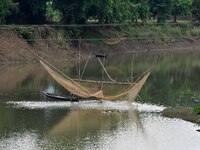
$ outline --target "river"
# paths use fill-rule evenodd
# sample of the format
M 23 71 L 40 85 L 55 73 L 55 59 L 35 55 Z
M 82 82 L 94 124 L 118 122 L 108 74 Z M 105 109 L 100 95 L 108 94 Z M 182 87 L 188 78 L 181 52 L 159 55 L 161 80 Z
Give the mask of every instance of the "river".
M 162 110 L 168 107 L 176 108 L 189 107 L 193 107 L 200 103 L 200 83 L 200 65 L 199 54 L 195 52 L 190 52 L 182 54 L 170 52 L 162 53 L 138 53 L 126 55 L 109 56 L 104 63 L 111 77 L 116 80 L 127 82 L 131 82 L 139 74 L 151 66 L 159 54 L 161 57 L 144 86 L 137 101 L 130 104 L 127 99 L 121 99 L 113 102 L 109 101 L 86 100 L 74 103 L 59 101 L 53 101 L 44 97 L 43 91 L 64 95 L 69 94 L 47 74 L 40 64 L 8 65 L 4 65 L 0 66 L 0 149 L 5 150 L 80 150 L 152 150 L 199 150 L 200 146 L 200 133 L 196 131 L 200 127 L 196 124 L 182 120 L 177 118 L 173 119 L 162 116 Z M 101 68 L 96 59 L 92 58 L 88 63 L 83 76 L 83 79 L 108 80 L 104 72 L 103 76 Z M 77 65 L 70 68 L 63 65 L 60 69 L 74 78 L 77 78 L 78 69 Z M 119 91 L 121 87 L 114 89 L 107 92 Z M 85 62 L 83 61 L 80 68 L 84 67 Z

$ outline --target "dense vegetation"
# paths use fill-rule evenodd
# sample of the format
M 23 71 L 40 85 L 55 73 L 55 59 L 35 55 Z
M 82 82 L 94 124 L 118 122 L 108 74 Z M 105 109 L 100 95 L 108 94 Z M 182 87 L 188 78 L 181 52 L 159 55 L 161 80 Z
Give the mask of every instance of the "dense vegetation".
M 46 23 L 59 22 L 65 24 L 85 24 L 88 20 L 93 21 L 100 23 L 112 23 L 137 22 L 139 21 L 146 22 L 149 20 L 156 19 L 158 23 L 164 22 L 168 19 L 172 19 L 176 22 L 178 16 L 184 18 L 188 18 L 194 20 L 200 21 L 200 0 L 0 0 L 0 23 L 3 24 L 17 23 L 18 24 L 41 24 Z
M 194 112 L 198 114 L 200 114 L 200 104 L 198 107 L 197 105 L 194 109 Z

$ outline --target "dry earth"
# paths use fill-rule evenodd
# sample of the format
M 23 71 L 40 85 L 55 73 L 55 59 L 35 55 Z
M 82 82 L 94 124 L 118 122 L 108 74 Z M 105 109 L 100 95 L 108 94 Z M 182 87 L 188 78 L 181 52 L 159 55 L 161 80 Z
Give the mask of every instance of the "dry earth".
M 53 41 L 42 39 L 44 40 L 38 40 L 35 44 L 31 45 L 24 39 L 20 36 L 17 30 L 13 29 L 0 29 L 0 64 L 11 63 L 28 63 L 37 62 L 37 58 L 32 54 L 25 49 L 29 48 L 31 51 L 52 62 L 64 62 L 70 64 L 77 60 L 78 56 L 78 47 L 75 48 L 72 43 L 68 43 L 69 46 L 64 48 L 59 41 L 53 40 Z M 114 45 L 100 44 L 95 44 L 90 42 L 86 42 L 82 41 L 81 46 L 81 57 L 87 56 L 91 51 L 93 55 L 94 54 L 99 54 L 110 53 L 108 54 L 117 53 L 126 53 L 134 51 L 179 51 L 184 52 L 189 50 L 189 52 L 198 51 L 200 52 L 200 38 L 191 38 L 189 39 L 173 39 L 166 41 L 161 40 L 163 39 L 151 40 L 133 40 L 127 39 L 119 43 Z

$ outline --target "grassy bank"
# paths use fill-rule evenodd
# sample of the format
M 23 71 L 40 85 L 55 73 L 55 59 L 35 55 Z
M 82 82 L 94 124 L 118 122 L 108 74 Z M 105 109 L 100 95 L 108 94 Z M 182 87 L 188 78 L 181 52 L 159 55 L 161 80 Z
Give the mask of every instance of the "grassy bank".
M 158 40 L 167 41 L 173 39 L 187 38 L 189 39 L 200 36 L 200 26 L 193 24 L 189 22 L 182 22 L 184 23 L 174 24 L 167 23 L 165 24 L 143 24 L 125 25 L 127 24 L 116 26 L 93 26 L 92 24 L 88 26 L 56 26 L 52 25 L 36 26 L 18 26 L 12 25 L 8 26 L 4 26 L 4 28 L 15 29 L 21 34 L 24 39 L 28 40 L 31 44 L 35 43 L 38 39 L 43 38 L 47 38 L 50 36 L 58 40 L 64 39 L 62 40 L 76 39 L 80 39 L 84 40 L 85 39 L 89 42 L 93 44 L 102 44 L 104 39 L 115 38 L 139 39 L 143 40 L 160 41 Z M 117 43 L 116 41 L 112 43 Z
M 83 26 L 79 25 L 37 25 L 18 25 L 0 26 L 0 30 L 4 35 L 0 39 L 5 42 L 0 43 L 0 48 L 4 50 L 4 56 L 0 56 L 0 60 L 4 63 L 10 62 L 10 60 L 14 62 L 20 62 L 27 61 L 27 54 L 20 52 L 20 50 L 28 47 L 34 49 L 35 49 L 36 53 L 43 52 L 48 52 L 52 53 L 52 49 L 53 50 L 62 54 L 62 52 L 66 52 L 70 57 L 67 57 L 67 59 L 71 59 L 76 57 L 79 48 L 84 51 L 82 55 L 87 52 L 92 52 L 93 54 L 106 52 L 111 53 L 117 53 L 130 51 L 145 50 L 171 49 L 175 49 L 179 46 L 180 50 L 183 47 L 192 47 L 190 46 L 199 47 L 200 27 L 188 22 L 183 22 L 185 23 L 173 24 L 168 23 L 164 24 L 135 24 L 131 25 L 123 24 L 112 26 L 114 25 L 109 25 L 87 24 Z M 20 56 L 16 59 L 16 53 L 20 53 Z M 8 41 L 13 44 L 8 44 Z M 7 55 L 12 54 L 12 57 Z M 197 40 L 194 42 L 192 41 Z
M 177 38 L 190 38 L 198 36 L 200 36 L 200 27 L 194 25 L 190 23 L 183 23 L 179 24 L 165 24 L 159 25 L 153 24 L 141 26 L 127 26 L 123 27 L 120 31 L 116 33 L 116 35 L 127 36 L 133 38 L 148 39 L 146 40 L 152 39 L 156 39 L 167 40 Z

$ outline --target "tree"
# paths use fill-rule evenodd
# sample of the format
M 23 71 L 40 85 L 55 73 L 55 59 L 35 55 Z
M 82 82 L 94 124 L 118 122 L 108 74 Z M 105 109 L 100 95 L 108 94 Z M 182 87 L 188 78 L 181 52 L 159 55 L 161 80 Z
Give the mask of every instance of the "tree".
M 192 13 L 194 18 L 200 22 L 200 0 L 193 0 L 192 7 Z
M 103 1 L 100 1 L 100 4 L 98 4 L 97 17 L 99 21 L 99 22 L 104 23 L 114 23 L 119 22 L 117 23 L 122 23 L 130 21 L 135 21 L 136 23 L 140 15 L 140 12 L 142 13 L 142 11 L 141 11 L 139 12 L 140 7 L 142 9 L 140 4 L 138 4 L 134 1 L 130 0 L 107 0 L 105 4 Z
M 158 23 L 162 23 L 166 21 L 167 17 L 168 19 L 171 14 L 172 6 L 172 0 L 149 0 L 150 9 L 153 16 L 153 17 L 157 16 L 157 21 Z
M 59 11 L 59 10 L 53 8 L 53 4 L 52 1 L 50 1 L 46 3 L 46 21 L 49 22 L 59 22 L 61 19 L 61 15 Z
M 53 0 L 53 4 L 54 8 L 59 10 L 61 12 L 62 16 L 62 22 L 68 24 L 84 24 L 90 18 L 97 19 L 99 23 L 114 23 L 116 22 L 121 23 L 129 21 L 137 21 L 140 17 L 144 22 L 147 18 L 149 10 L 148 4 L 147 1 L 149 0 L 141 0 L 143 1 L 135 0 Z
M 0 5 L 0 23 L 11 23 L 9 22 L 10 16 L 12 16 L 18 13 L 19 11 L 18 6 L 18 2 L 17 4 L 16 0 L 1 0 Z
M 53 3 L 54 7 L 60 11 L 62 15 L 62 23 L 69 24 L 81 24 L 86 23 L 86 11 L 85 6 L 86 0 L 53 0 Z
M 116 5 L 116 0 L 104 0 L 98 1 L 100 0 L 95 0 L 95 4 L 93 1 L 93 5 L 97 8 L 97 18 L 100 24 L 101 23 L 112 23 L 120 16 L 117 13 L 118 13 L 118 9 L 116 8 L 116 15 L 113 15 L 114 11 L 113 13 L 113 10 Z
M 174 22 L 178 21 L 177 20 L 177 16 L 180 15 L 185 15 L 189 13 L 191 9 L 192 4 L 192 0 L 173 0 L 173 4 L 172 13 L 174 17 Z
M 46 12 L 46 1 L 48 0 L 19 0 L 20 17 L 22 18 L 22 23 L 35 24 L 39 24 L 44 23 L 46 19 L 45 20 Z
M 8 0 L 1 0 L 0 7 L 0 24 L 3 20 L 9 13 L 10 1 Z
M 146 22 L 148 18 L 149 10 L 150 10 L 149 5 L 147 0 L 140 0 L 139 7 L 138 6 L 139 18 L 144 22 Z
M 136 10 L 136 6 L 131 2 L 128 0 L 115 0 L 113 4 L 113 10 L 112 8 L 113 14 L 114 23 L 115 22 L 119 22 L 121 23 L 126 22 L 132 19 L 133 19 L 132 15 L 133 16 L 135 12 L 134 10 Z M 138 18 L 139 17 L 134 17 L 134 18 Z

